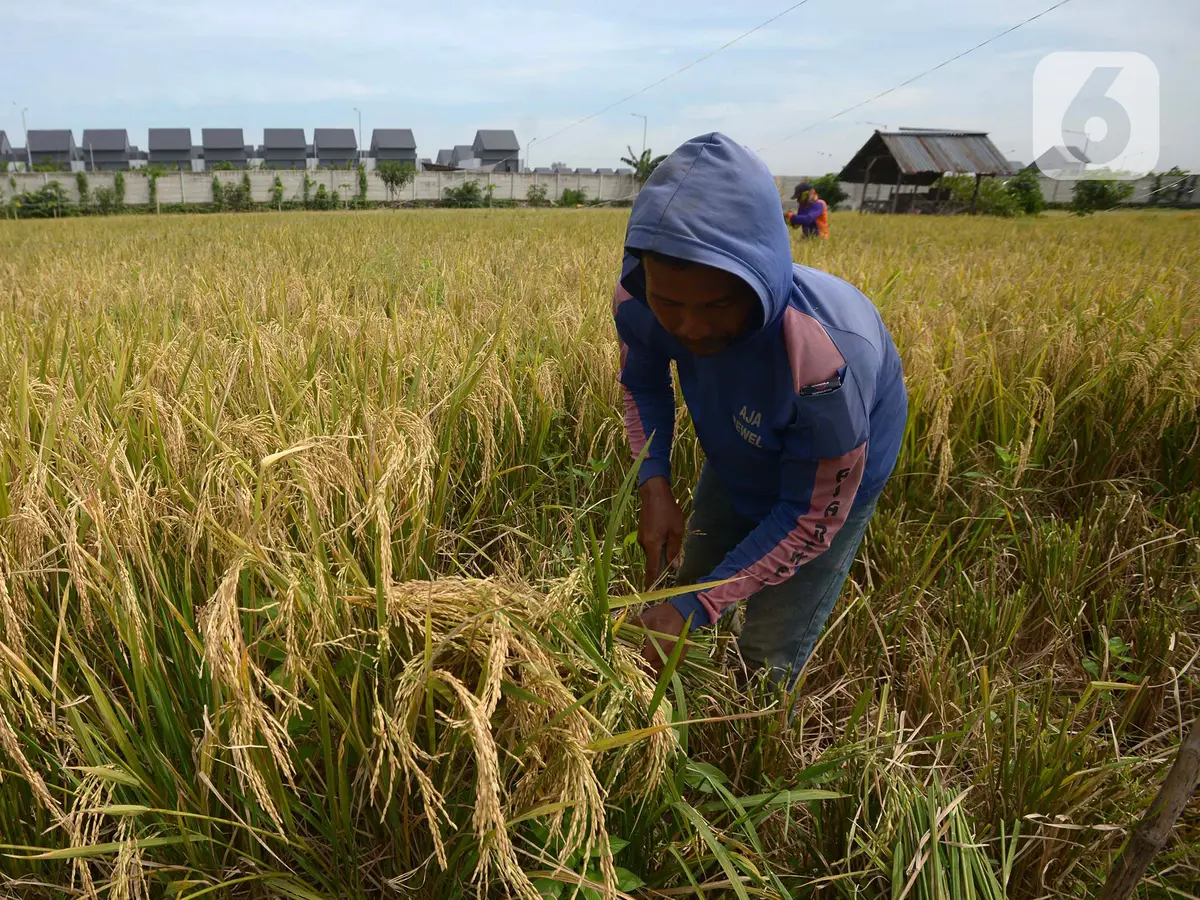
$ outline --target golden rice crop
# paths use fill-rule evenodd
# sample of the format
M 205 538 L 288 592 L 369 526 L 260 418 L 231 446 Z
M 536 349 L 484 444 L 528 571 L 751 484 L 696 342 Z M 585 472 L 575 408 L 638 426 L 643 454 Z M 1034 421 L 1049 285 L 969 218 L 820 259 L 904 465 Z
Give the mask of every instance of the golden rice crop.
M 1200 651 L 1200 226 L 1169 212 L 1004 221 L 835 215 L 829 244 L 795 244 L 797 259 L 846 277 L 877 301 L 904 357 L 912 410 L 902 458 L 847 589 L 801 685 L 795 719 L 762 686 L 738 687 L 724 629 L 660 686 L 642 673 L 611 598 L 631 593 L 640 568 L 627 496 L 609 304 L 625 216 L 621 210 L 246 215 L 0 223 L 0 874 L 0 888 L 18 896 L 239 897 L 668 895 L 851 896 L 931 895 L 966 878 L 982 896 L 1081 895 L 1095 889 L 1128 824 L 1149 800 L 1182 727 L 1200 711 L 1196 675 Z M 1152 876 L 1169 892 L 1200 882 L 1200 810 L 1192 808 Z M 701 456 L 684 414 L 675 459 L 681 489 L 693 481 Z

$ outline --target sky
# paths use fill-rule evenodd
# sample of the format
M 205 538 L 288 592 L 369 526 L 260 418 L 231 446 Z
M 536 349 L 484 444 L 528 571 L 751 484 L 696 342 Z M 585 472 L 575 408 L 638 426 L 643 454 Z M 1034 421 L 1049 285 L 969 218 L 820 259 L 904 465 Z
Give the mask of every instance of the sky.
M 513 128 L 532 166 L 617 167 L 629 147 L 641 151 L 645 115 L 649 147 L 666 153 L 692 136 L 719 129 L 759 152 L 775 174 L 816 174 L 839 169 L 878 126 L 985 130 L 1008 158 L 1030 161 L 1032 76 L 1039 59 L 1055 50 L 1138 51 L 1156 63 L 1161 85 L 1160 171 L 1174 165 L 1200 171 L 1200 3 L 1195 0 L 1076 0 L 913 84 L 830 122 L 832 114 L 898 84 L 1050 6 L 1054 0 L 1010 0 L 996 4 L 948 0 L 811 0 L 710 58 L 579 125 L 574 123 L 652 84 L 787 9 L 796 0 L 696 0 L 614 5 L 574 0 L 492 0 L 488 4 L 291 0 L 178 2 L 162 0 L 0 0 L 0 125 L 14 146 L 22 146 L 21 108 L 30 128 L 85 128 L 126 127 L 132 142 L 145 149 L 148 127 L 191 126 L 197 144 L 201 127 L 243 127 L 246 143 L 259 144 L 265 127 L 319 127 L 358 127 L 357 107 L 366 144 L 374 127 L 412 127 L 421 157 L 472 139 L 477 128 Z

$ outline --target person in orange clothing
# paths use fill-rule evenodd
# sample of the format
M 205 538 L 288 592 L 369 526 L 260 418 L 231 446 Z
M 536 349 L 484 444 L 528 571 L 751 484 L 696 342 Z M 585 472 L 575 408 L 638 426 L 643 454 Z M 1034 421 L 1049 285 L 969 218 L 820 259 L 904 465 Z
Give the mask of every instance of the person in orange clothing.
M 797 213 L 784 213 L 785 220 L 789 226 L 802 228 L 803 238 L 817 237 L 829 239 L 827 203 L 820 199 L 811 183 L 802 180 L 796 187 L 792 197 L 799 203 Z

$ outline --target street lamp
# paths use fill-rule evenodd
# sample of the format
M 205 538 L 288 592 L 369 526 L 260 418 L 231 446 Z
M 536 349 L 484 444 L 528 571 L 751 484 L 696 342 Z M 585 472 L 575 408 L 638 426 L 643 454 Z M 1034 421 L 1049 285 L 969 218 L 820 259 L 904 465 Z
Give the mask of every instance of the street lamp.
M 358 151 L 359 161 L 361 165 L 362 159 L 363 148 L 362 145 L 362 128 L 361 111 L 357 108 L 353 108 L 353 111 L 356 112 L 358 119 Z
M 22 108 L 21 112 L 22 128 L 24 136 L 25 145 L 27 160 L 27 167 L 26 171 L 32 171 L 31 151 L 29 145 L 28 132 L 26 124 L 26 116 L 27 108 Z M 13 101 L 13 105 L 16 106 L 16 101 Z
M 643 131 L 642 154 L 645 155 L 646 146 L 647 124 L 648 120 L 647 116 L 635 113 L 631 113 L 632 116 L 642 118 L 643 120 Z

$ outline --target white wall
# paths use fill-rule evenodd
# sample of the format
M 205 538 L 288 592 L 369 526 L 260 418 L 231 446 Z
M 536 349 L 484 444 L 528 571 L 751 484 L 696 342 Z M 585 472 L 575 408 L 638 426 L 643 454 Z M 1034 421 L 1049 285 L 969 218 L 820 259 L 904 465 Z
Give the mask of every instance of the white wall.
M 566 175 L 482 174 L 451 172 L 418 173 L 412 182 L 398 192 L 396 199 L 404 201 L 429 201 L 442 199 L 444 189 L 475 180 L 485 189 L 492 183 L 496 199 L 525 200 L 529 188 L 535 184 L 546 187 L 547 199 L 558 199 L 565 189 L 584 190 L 588 198 L 609 201 L 630 200 L 636 195 L 637 185 L 631 175 Z M 258 171 L 221 171 L 201 173 L 169 172 L 157 178 L 157 191 L 159 204 L 211 203 L 213 176 L 223 184 L 240 185 L 244 174 L 249 174 L 253 201 L 264 202 L 271 200 L 275 176 L 279 177 L 284 188 L 284 200 L 301 200 L 303 195 L 303 180 L 306 174 L 311 180 L 311 195 L 323 184 L 330 193 L 336 189 L 345 202 L 358 192 L 358 172 L 342 170 L 262 170 Z M 57 180 L 73 201 L 78 200 L 75 175 L 71 173 L 19 173 L 0 177 L 0 201 L 5 201 L 15 192 L 35 191 L 51 180 Z M 125 172 L 125 204 L 144 205 L 149 201 L 149 179 L 142 171 Z M 386 185 L 372 172 L 368 172 L 367 200 L 384 201 L 388 199 Z M 113 185 L 114 173 L 98 172 L 87 174 L 90 193 Z

